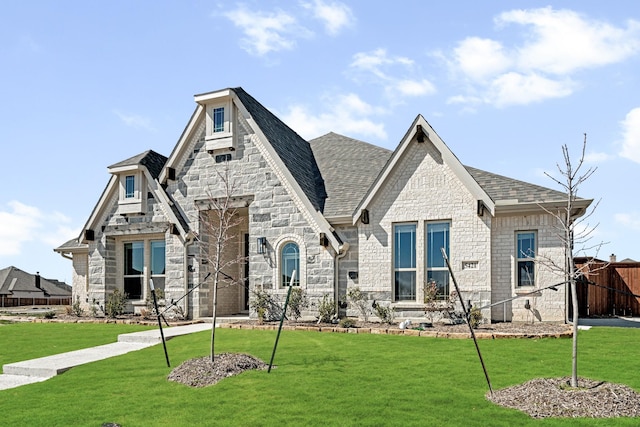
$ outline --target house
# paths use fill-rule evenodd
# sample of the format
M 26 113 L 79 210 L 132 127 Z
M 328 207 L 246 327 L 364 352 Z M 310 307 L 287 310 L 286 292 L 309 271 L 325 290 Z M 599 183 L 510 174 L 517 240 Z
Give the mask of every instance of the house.
M 531 320 L 564 321 L 566 293 L 538 290 L 563 281 L 563 276 L 538 261 L 543 257 L 563 263 L 563 249 L 552 213 L 562 210 L 567 201 L 564 193 L 464 166 L 423 117 L 418 115 L 393 152 L 333 132 L 307 142 L 240 87 L 195 95 L 196 108 L 168 158 L 151 150 L 108 167 L 111 177 L 80 236 L 54 249 L 72 261 L 74 298 L 101 305 L 116 288 L 129 294 L 129 310 L 139 312 L 149 294 L 149 283 L 164 290 L 167 301 L 176 300 L 186 316 L 194 318 L 211 316 L 211 254 L 216 253 L 209 223 L 217 217 L 213 205 L 227 200 L 237 219 L 223 253 L 226 264 L 217 299 L 217 315 L 248 313 L 257 289 L 283 301 L 295 269 L 294 285 L 303 288 L 314 303 L 304 315 L 316 316 L 318 303 L 326 296 L 335 302 L 341 316 L 358 314 L 344 303 L 348 290 L 358 286 L 373 301 L 394 307 L 398 319 L 424 316 L 423 284 L 436 283 L 442 300 L 454 289 L 440 248 L 447 254 L 465 300 L 483 308 L 484 317 L 493 321 Z M 575 215 L 582 215 L 592 200 L 577 199 Z M 233 184 L 233 191 L 226 191 L 224 183 Z
M 38 272 L 34 275 L 12 266 L 0 270 L 0 307 L 11 307 L 31 305 L 67 305 L 71 304 L 72 287 L 62 282 L 55 280 L 42 278 Z

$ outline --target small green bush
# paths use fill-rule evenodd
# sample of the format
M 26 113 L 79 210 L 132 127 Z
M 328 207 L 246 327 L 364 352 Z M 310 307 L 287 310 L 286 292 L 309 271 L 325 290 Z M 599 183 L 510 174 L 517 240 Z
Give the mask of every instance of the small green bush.
M 342 318 L 339 323 L 339 326 L 342 328 L 352 328 L 356 327 L 356 321 L 355 319 L 346 317 L 347 318 Z
M 43 316 L 46 319 L 52 319 L 56 317 L 56 312 L 52 310 L 44 313 Z
M 304 290 L 299 287 L 292 287 L 287 309 L 289 315 L 296 321 L 301 317 L 302 310 L 309 306 L 309 300 Z
M 473 329 L 477 329 L 481 323 L 483 319 L 483 316 L 480 310 L 476 307 L 472 307 L 469 314 L 469 324 Z
M 371 312 L 368 300 L 368 296 L 365 292 L 361 291 L 359 287 L 355 287 L 350 289 L 347 293 L 347 297 L 354 306 L 355 306 L 365 322 L 367 322 L 369 315 Z
M 281 308 L 270 294 L 263 290 L 259 289 L 252 291 L 254 297 L 253 297 L 250 303 L 250 308 L 256 311 L 257 314 L 258 322 L 262 322 L 266 320 L 276 320 L 282 312 Z
M 124 293 L 117 289 L 115 289 L 112 294 L 110 294 L 105 303 L 105 310 L 107 317 L 114 318 L 120 315 L 124 314 L 126 303 L 128 296 L 126 293 Z
M 331 298 L 329 294 L 325 294 L 320 302 L 318 306 L 319 322 L 330 323 L 337 313 L 336 312 L 335 302 L 333 298 Z
M 81 307 L 80 298 L 81 297 L 77 296 L 71 307 L 71 313 L 77 317 L 82 317 L 84 314 L 84 309 Z
M 394 320 L 395 316 L 395 308 L 388 306 L 383 306 L 379 304 L 374 300 L 372 306 L 375 311 L 375 313 L 382 323 L 387 324 L 392 324 Z

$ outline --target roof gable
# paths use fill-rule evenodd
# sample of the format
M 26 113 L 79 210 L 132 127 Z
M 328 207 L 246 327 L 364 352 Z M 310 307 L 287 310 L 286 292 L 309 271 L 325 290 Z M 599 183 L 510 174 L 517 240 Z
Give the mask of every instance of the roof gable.
M 441 154 L 444 161 L 457 177 L 473 196 L 473 197 L 482 202 L 486 209 L 493 215 L 495 211 L 495 206 L 494 202 L 486 192 L 471 175 L 449 148 L 440 138 L 435 131 L 421 115 L 418 115 L 389 159 L 378 176 L 369 189 L 353 214 L 352 220 L 355 225 L 362 213 L 368 206 L 394 170 L 402 161 L 403 155 L 412 142 L 421 143 L 428 139 L 436 148 Z

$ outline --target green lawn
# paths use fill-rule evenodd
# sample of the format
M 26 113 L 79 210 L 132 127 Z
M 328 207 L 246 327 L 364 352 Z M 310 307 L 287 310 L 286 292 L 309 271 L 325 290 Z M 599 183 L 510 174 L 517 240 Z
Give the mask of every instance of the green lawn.
M 106 422 L 116 422 L 124 426 L 351 426 L 421 426 L 608 425 L 638 426 L 640 419 L 595 420 L 587 419 L 557 419 L 535 420 L 517 411 L 499 407 L 484 399 L 487 387 L 472 341 L 398 336 L 283 331 L 275 361 L 277 367 L 269 374 L 265 371 L 250 371 L 206 388 L 194 389 L 165 380 L 169 372 L 160 345 L 122 356 L 78 367 L 47 381 L 0 392 L 0 426 L 98 426 Z M 534 378 L 566 376 L 570 373 L 571 339 L 507 340 L 479 341 L 494 388 L 498 389 Z M 640 391 L 640 379 L 636 361 L 640 355 L 640 329 L 596 328 L 580 332 L 580 376 L 624 383 Z M 216 333 L 216 350 L 222 352 L 246 352 L 269 362 L 276 331 L 258 331 L 219 329 Z M 167 344 L 172 367 L 189 358 L 207 355 L 210 333 L 203 332 L 172 339 Z M 39 345 L 35 338 L 31 341 L 24 336 L 34 336 L 44 324 L 0 326 L 0 349 L 19 338 L 20 345 L 32 353 Z M 82 325 L 59 325 L 48 330 L 47 339 L 65 341 L 85 335 L 88 341 L 97 332 Z

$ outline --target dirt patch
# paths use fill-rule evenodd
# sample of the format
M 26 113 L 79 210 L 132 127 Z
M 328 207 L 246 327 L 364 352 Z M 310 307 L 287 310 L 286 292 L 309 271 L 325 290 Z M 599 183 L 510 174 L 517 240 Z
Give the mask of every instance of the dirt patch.
M 192 387 L 204 387 L 213 385 L 223 379 L 239 374 L 248 370 L 265 370 L 268 366 L 264 362 L 250 355 L 239 353 L 222 353 L 215 356 L 213 363 L 209 356 L 187 360 L 173 370 L 168 376 L 168 380 L 177 382 Z
M 487 399 L 502 406 L 520 410 L 535 418 L 558 417 L 580 417 L 597 418 L 636 417 L 640 416 L 640 394 L 634 390 L 624 385 L 598 381 L 582 378 L 578 379 L 578 388 L 569 387 L 569 377 L 545 379 L 534 379 L 523 384 L 499 390 L 487 395 Z

